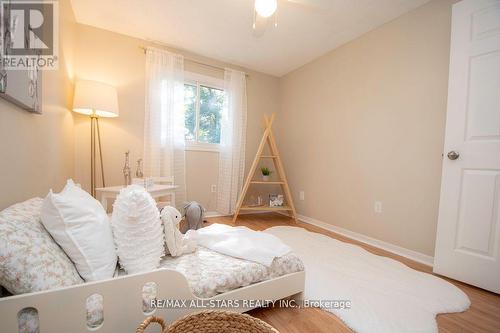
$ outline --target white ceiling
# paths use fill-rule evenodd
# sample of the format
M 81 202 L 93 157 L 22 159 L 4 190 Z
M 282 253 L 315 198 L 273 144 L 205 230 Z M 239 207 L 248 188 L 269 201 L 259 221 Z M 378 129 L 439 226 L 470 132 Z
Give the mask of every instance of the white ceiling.
M 284 0 L 280 0 L 278 10 L 278 28 L 269 25 L 262 37 L 256 37 L 252 29 L 254 0 L 71 0 L 77 22 L 143 39 L 152 40 L 208 57 L 277 76 L 281 76 L 303 65 L 337 47 L 429 1 L 428 0 L 296 0 L 322 3 L 322 6 L 306 6 Z

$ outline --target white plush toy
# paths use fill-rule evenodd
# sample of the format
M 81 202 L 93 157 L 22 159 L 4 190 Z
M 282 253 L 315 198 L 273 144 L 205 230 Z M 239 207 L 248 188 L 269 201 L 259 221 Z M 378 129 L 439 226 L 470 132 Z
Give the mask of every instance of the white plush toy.
M 183 254 L 195 252 L 197 246 L 195 238 L 195 233 L 188 232 L 185 236 L 179 231 L 178 226 L 182 219 L 181 213 L 175 208 L 171 206 L 165 206 L 161 212 L 161 219 L 164 225 L 165 238 L 168 251 L 172 257 L 179 256 Z

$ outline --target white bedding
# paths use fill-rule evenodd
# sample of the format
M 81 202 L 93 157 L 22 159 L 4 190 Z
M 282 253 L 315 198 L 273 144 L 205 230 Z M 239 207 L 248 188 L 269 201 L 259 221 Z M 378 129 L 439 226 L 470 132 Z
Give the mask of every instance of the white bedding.
M 188 232 L 188 234 L 193 233 L 196 241 L 199 245 L 222 254 L 251 261 L 262 264 L 268 267 L 272 265 L 274 259 L 285 255 L 291 251 L 291 248 L 285 244 L 277 237 L 273 235 L 259 231 L 255 231 L 243 226 L 236 227 L 220 224 L 213 224 L 209 226 L 195 231 Z
M 263 265 L 258 263 L 232 257 L 221 254 L 199 246 L 196 252 L 178 257 L 166 257 L 160 264 L 162 268 L 167 268 L 176 270 L 185 275 L 193 292 L 197 297 L 206 298 L 255 283 L 287 274 L 305 270 L 301 261 L 295 254 L 290 253 L 275 259 L 269 267 Z

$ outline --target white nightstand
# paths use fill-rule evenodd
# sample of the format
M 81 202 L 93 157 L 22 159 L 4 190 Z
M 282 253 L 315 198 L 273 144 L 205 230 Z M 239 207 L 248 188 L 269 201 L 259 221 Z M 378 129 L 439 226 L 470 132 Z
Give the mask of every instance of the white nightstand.
M 157 184 L 150 186 L 147 190 L 151 195 L 155 199 L 169 195 L 171 203 L 175 206 L 175 190 L 179 187 L 176 185 L 168 185 Z M 113 187 L 96 188 L 96 193 L 99 198 L 100 195 L 100 201 L 106 212 L 108 207 L 108 199 L 115 199 L 124 187 L 125 186 L 111 186 Z

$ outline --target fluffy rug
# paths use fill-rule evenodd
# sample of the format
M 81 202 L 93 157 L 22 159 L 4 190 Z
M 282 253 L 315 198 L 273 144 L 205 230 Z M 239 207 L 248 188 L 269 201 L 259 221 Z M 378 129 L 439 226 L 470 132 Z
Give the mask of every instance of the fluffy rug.
M 290 227 L 273 227 L 265 231 L 278 237 L 291 247 L 304 263 L 306 272 L 305 300 L 342 300 L 351 302 L 351 307 L 342 309 L 322 306 L 322 308 L 337 315 L 351 329 L 359 333 L 409 333 L 438 332 L 435 316 L 440 313 L 462 312 L 470 306 L 470 300 L 460 289 L 440 278 L 414 270 L 395 260 L 385 257 L 375 255 L 358 246 L 342 242 L 321 234 L 309 232 L 302 228 Z

